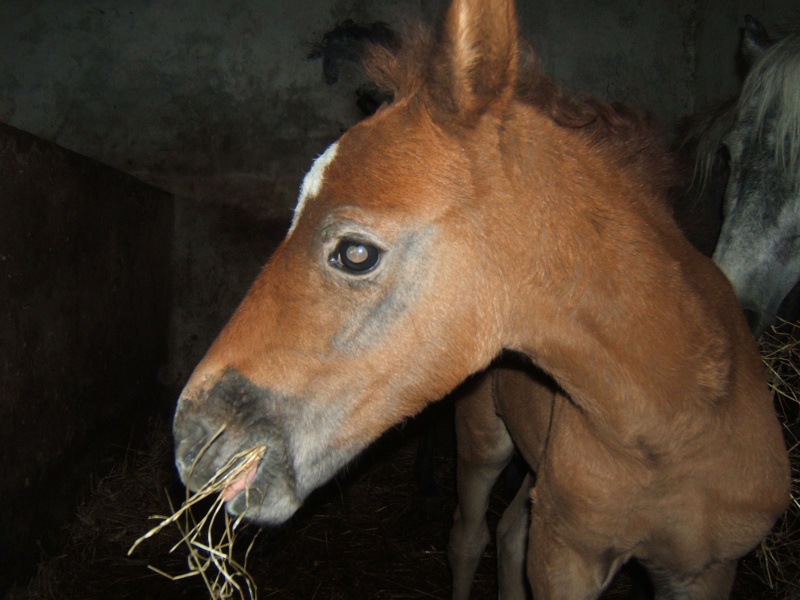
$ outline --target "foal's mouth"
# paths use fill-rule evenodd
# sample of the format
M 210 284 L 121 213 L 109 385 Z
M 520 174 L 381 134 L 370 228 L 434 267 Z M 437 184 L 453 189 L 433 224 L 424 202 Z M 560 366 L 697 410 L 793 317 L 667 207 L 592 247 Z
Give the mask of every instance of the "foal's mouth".
M 241 451 L 233 455 L 207 479 L 204 483 L 194 490 L 194 496 L 204 497 L 218 492 L 222 502 L 229 503 L 243 493 L 247 494 L 253 489 L 252 484 L 258 472 L 258 469 L 266 454 L 266 445 L 258 445 Z M 217 435 L 211 438 L 201 450 L 193 462 L 187 478 L 187 486 L 192 490 L 191 482 L 195 468 L 210 445 L 222 430 Z
M 242 469 L 237 469 L 238 475 L 232 475 L 229 481 L 225 480 L 225 486 L 220 493 L 221 500 L 225 502 L 230 502 L 240 494 L 245 493 L 250 489 L 252 483 L 256 476 L 259 464 L 262 459 L 258 458 L 255 460 L 245 461 L 242 466 Z

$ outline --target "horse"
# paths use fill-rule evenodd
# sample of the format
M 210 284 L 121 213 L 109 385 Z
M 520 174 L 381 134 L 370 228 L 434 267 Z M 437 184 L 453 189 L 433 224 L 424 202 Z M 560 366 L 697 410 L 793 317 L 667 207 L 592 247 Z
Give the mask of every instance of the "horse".
M 728 218 L 726 245 L 720 247 L 718 256 L 736 260 L 745 241 L 750 243 L 748 249 L 750 256 L 772 241 L 762 239 L 763 235 L 780 233 L 787 248 L 794 242 L 790 214 L 782 213 L 781 232 L 758 230 L 748 236 L 741 231 L 758 227 L 741 211 L 734 210 L 739 202 L 763 202 L 765 194 L 746 196 L 741 188 L 728 187 L 730 153 L 724 142 L 726 136 L 740 137 L 734 129 L 753 126 L 741 124 L 742 111 L 735 101 L 728 101 L 705 112 L 684 119 L 680 126 L 676 152 L 690 156 L 695 172 L 689 185 L 674 190 L 676 220 L 694 247 L 713 258 L 723 225 L 723 204 Z M 456 417 L 456 428 L 463 440 L 459 447 L 459 501 L 449 547 L 450 561 L 454 568 L 455 598 L 466 598 L 476 569 L 490 536 L 485 516 L 492 487 L 510 458 L 513 446 L 499 423 L 492 451 L 475 452 L 475 447 L 486 446 L 486 439 L 470 440 L 472 418 L 488 420 L 491 415 L 479 413 L 480 406 L 496 404 L 496 395 L 529 395 L 531 391 L 523 366 L 516 364 L 510 369 L 506 361 L 471 388 Z M 774 110 L 795 123 L 800 113 L 787 96 L 795 91 L 792 82 L 780 78 L 800 74 L 776 65 L 774 55 L 764 58 L 765 50 L 775 44 L 761 23 L 747 14 L 740 51 L 742 63 L 752 77 L 767 79 L 773 86 L 786 88 L 782 104 Z M 791 272 L 782 287 L 778 276 L 775 284 L 761 288 L 760 298 L 740 279 L 731 281 L 737 297 L 741 295 L 746 317 L 756 339 L 775 322 L 777 305 L 782 304 L 782 313 L 790 319 L 795 309 L 791 296 L 785 296 L 786 285 L 800 279 L 800 273 Z M 772 182 L 784 171 L 790 177 L 800 177 L 800 169 L 791 170 L 776 150 L 781 146 L 790 148 L 795 142 L 787 137 L 795 133 L 789 122 L 779 126 L 767 124 L 765 129 L 782 131 L 785 139 L 770 138 L 767 146 L 750 137 L 750 151 L 742 152 L 733 176 L 740 179 L 747 170 L 757 171 L 764 179 L 751 178 L 755 188 L 765 180 Z M 512 569 L 503 558 L 509 544 L 525 544 L 524 540 L 508 534 L 524 530 L 511 518 L 524 519 L 518 508 L 509 510 L 498 527 L 501 598 L 524 598 L 521 574 L 517 564 Z M 755 82 L 744 86 L 742 105 L 751 105 L 757 102 L 778 103 L 776 89 L 764 90 Z M 781 61 L 800 60 L 795 48 L 788 44 L 775 51 Z M 796 199 L 786 194 L 772 197 L 775 204 L 796 205 Z M 771 265 L 748 262 L 749 270 L 766 269 Z M 764 77 L 763 72 L 776 68 L 780 74 Z M 731 252 L 731 238 L 738 238 L 736 252 Z M 529 478 L 523 487 L 532 485 Z M 773 186 L 761 192 L 774 190 Z
M 303 182 L 290 230 L 181 391 L 173 423 L 177 471 L 189 489 L 198 489 L 231 458 L 247 448 L 265 445 L 264 456 L 222 492 L 228 512 L 268 526 L 289 520 L 307 496 L 386 430 L 442 397 L 505 351 L 521 354 L 542 373 L 520 393 L 476 393 L 459 402 L 459 424 L 470 428 L 458 441 L 460 458 L 472 456 L 477 467 L 504 459 L 510 442 L 536 472 L 535 485 L 525 484 L 502 519 L 504 542 L 501 563 L 510 580 L 525 578 L 538 599 L 597 598 L 623 563 L 634 558 L 650 572 L 657 598 L 723 598 L 729 594 L 738 560 L 764 538 L 789 503 L 789 461 L 758 352 L 729 282 L 713 262 L 692 248 L 674 221 L 664 191 L 674 179 L 670 159 L 646 119 L 631 111 L 565 92 L 543 72 L 532 51 L 519 39 L 513 0 L 452 0 L 435 35 L 424 27 L 408 32 L 396 52 L 376 47 L 366 66 L 375 84 L 392 92 L 393 101 L 351 128 L 315 160 Z M 455 564 L 467 553 L 451 552 Z
M 694 219 L 705 213 L 705 226 L 695 224 L 687 235 L 702 248 L 706 241 L 711 241 L 712 258 L 729 278 L 745 311 L 753 334 L 757 337 L 776 323 L 783 302 L 782 316 L 789 321 L 798 317 L 797 300 L 787 298 L 800 279 L 800 237 L 797 232 L 800 221 L 800 34 L 794 33 L 775 41 L 757 20 L 747 15 L 740 56 L 747 72 L 738 98 L 691 119 L 683 126 L 682 145 L 695 150 L 697 180 L 682 210 Z M 697 236 L 698 229 L 708 230 Z

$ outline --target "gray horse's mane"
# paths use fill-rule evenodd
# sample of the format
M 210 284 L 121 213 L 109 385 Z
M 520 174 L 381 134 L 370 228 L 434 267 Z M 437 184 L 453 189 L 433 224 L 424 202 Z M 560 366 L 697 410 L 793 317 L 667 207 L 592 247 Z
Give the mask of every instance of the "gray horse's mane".
M 706 192 L 706 186 L 712 178 L 712 174 L 720 163 L 718 151 L 722 138 L 735 125 L 737 104 L 735 99 L 723 103 L 707 111 L 683 119 L 679 124 L 678 149 L 694 157 L 694 168 L 690 186 L 694 191 L 693 198 L 698 199 Z
M 775 160 L 783 165 L 794 183 L 800 179 L 800 33 L 794 33 L 783 38 L 768 48 L 753 66 L 744 83 L 742 92 L 738 103 L 740 107 L 748 103 L 756 109 L 755 119 L 760 132 L 769 113 L 774 110 L 779 115 L 774 125 L 776 137 Z
M 763 133 L 767 119 L 774 114 L 777 118 L 773 125 L 776 141 L 774 148 L 776 162 L 784 166 L 785 172 L 794 185 L 800 185 L 800 33 L 792 33 L 770 45 L 752 66 L 745 80 L 739 97 L 693 118 L 689 124 L 685 126 L 680 146 L 693 150 L 696 158 L 693 185 L 702 190 L 709 180 L 717 158 L 717 150 L 723 137 L 735 125 L 737 118 L 744 109 L 754 110 L 753 119 L 759 134 Z

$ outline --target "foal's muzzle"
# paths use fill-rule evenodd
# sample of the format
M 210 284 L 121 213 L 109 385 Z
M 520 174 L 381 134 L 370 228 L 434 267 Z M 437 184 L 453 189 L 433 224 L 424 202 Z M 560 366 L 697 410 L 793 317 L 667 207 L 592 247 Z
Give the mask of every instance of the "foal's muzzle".
M 173 424 L 173 432 L 175 443 L 175 462 L 182 481 L 191 491 L 197 491 L 231 464 L 232 458 L 258 446 L 265 446 L 263 458 L 247 474 L 247 486 L 240 483 L 243 491 L 228 498 L 227 509 L 234 514 L 243 514 L 254 520 L 264 522 L 282 522 L 291 516 L 302 503 L 296 492 L 296 481 L 285 432 L 276 425 L 276 419 L 270 420 L 267 408 L 271 401 L 268 391 L 259 388 L 234 371 L 228 371 L 215 382 L 199 391 L 193 390 L 188 386 L 181 395 Z

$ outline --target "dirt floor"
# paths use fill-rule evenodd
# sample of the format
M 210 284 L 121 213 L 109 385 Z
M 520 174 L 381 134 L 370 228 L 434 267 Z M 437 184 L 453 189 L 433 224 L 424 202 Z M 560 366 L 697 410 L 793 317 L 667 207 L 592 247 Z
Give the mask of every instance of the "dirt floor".
M 297 515 L 285 526 L 258 532 L 247 566 L 261 599 L 359 599 L 450 598 L 450 576 L 444 551 L 454 505 L 454 446 L 449 408 L 445 405 L 436 412 L 388 433 L 345 473 L 313 495 Z M 130 452 L 109 477 L 99 482 L 92 497 L 80 508 L 61 553 L 43 560 L 38 577 L 26 588 L 13 591 L 9 599 L 117 599 L 206 598 L 210 597 L 198 576 L 173 582 L 147 568 L 149 564 L 174 575 L 186 572 L 186 553 L 180 549 L 169 555 L 169 548 L 181 538 L 175 529 L 167 529 L 141 544 L 130 558 L 125 554 L 135 540 L 154 525 L 146 516 L 169 513 L 164 492 L 180 502 L 183 492 L 172 467 L 171 436 L 164 422 L 154 425 L 149 448 Z M 419 434 L 426 421 L 435 421 L 440 434 L 435 446 L 434 457 L 438 496 L 424 499 L 415 481 L 414 470 Z M 799 599 L 798 588 L 770 589 L 762 580 L 763 570 L 757 557 L 751 555 L 741 566 L 734 599 Z M 473 598 L 496 598 L 494 547 L 490 543 L 479 569 Z M 500 482 L 491 507 L 491 524 L 495 524 L 510 493 Z M 628 583 L 624 574 L 604 598 L 626 598 Z M 237 545 L 243 554 L 257 528 L 248 527 Z

